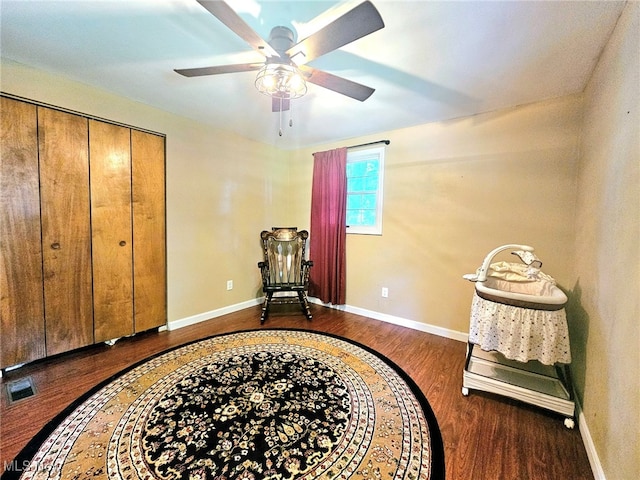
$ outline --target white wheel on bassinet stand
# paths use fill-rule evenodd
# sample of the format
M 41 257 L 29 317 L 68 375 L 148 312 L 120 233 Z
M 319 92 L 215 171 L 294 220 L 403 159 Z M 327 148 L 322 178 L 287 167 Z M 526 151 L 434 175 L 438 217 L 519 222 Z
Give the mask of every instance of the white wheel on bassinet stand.
M 465 387 L 462 387 L 462 395 L 464 396 L 468 396 L 469 394 L 469 389 Z
M 575 426 L 575 422 L 573 418 L 569 417 L 567 417 L 566 419 L 565 417 L 564 423 L 565 427 L 569 429 L 573 429 Z

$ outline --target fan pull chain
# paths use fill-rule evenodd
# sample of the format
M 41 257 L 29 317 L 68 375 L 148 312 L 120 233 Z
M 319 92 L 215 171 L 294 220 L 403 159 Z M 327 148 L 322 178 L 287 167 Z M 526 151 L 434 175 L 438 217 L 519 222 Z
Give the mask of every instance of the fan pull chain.
M 295 102 L 291 102 L 290 100 L 289 117 L 289 127 L 292 127 L 293 125 L 293 118 L 292 120 L 293 114 L 292 116 L 293 104 Z
M 282 124 L 282 97 L 280 97 L 279 100 L 280 100 L 279 117 L 279 136 L 281 136 L 283 135 Z
M 279 126 L 278 130 L 279 136 L 283 136 L 283 97 L 278 97 L 280 102 L 279 109 Z M 293 108 L 293 102 L 289 101 L 289 119 L 288 123 L 289 127 L 293 127 L 293 116 L 292 112 Z

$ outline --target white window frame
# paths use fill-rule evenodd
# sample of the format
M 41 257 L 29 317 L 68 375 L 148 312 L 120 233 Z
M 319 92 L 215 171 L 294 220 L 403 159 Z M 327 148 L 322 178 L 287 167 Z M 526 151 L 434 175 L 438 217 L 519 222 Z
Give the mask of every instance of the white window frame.
M 382 235 L 383 194 L 384 176 L 384 163 L 386 149 L 384 145 L 373 147 L 364 147 L 347 151 L 347 163 L 362 161 L 371 158 L 376 158 L 379 164 L 378 173 L 378 185 L 376 191 L 376 223 L 372 226 L 365 226 L 347 225 L 346 234 Z M 347 196 L 350 194 L 347 191 Z

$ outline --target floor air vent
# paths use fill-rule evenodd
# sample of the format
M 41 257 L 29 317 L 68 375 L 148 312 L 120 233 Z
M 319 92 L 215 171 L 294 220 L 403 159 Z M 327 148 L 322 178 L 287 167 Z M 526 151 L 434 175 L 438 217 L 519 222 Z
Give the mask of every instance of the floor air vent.
M 10 403 L 16 402 L 20 400 L 28 398 L 35 395 L 36 391 L 33 381 L 31 377 L 26 377 L 6 384 L 7 391 Z

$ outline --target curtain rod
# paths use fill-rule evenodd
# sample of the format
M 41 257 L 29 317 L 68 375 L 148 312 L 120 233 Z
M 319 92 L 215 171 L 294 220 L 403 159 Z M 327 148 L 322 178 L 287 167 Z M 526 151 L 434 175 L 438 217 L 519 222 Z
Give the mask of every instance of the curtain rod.
M 356 148 L 365 146 L 374 145 L 380 143 L 384 143 L 387 145 L 391 144 L 390 143 L 390 140 L 378 140 L 380 141 L 376 141 L 362 144 L 350 146 L 346 147 L 346 148 L 350 149 L 351 148 Z
M 390 140 L 380 140 L 378 141 L 377 141 L 350 146 L 346 147 L 348 149 L 358 148 L 361 147 L 373 145 L 381 143 L 385 143 L 386 145 L 390 145 Z M 315 152 L 311 155 L 314 155 L 319 152 Z

